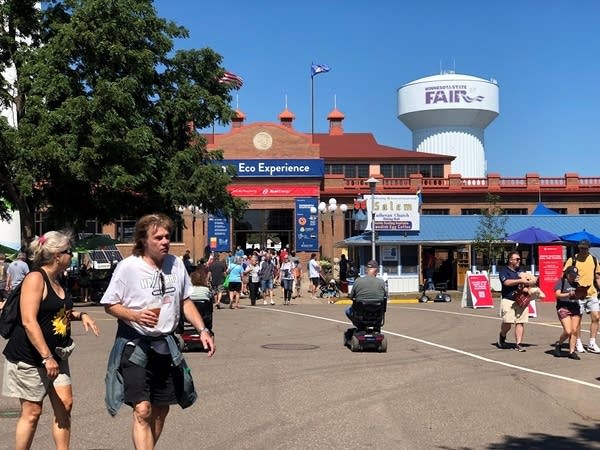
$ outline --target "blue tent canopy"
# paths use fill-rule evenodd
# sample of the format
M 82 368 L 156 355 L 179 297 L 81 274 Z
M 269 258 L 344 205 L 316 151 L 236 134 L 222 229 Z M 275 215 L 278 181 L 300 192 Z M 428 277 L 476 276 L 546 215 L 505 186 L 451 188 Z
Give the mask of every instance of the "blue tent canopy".
M 538 202 L 536 206 L 532 212 L 531 215 L 558 215 L 559 213 L 547 207 L 542 203 Z

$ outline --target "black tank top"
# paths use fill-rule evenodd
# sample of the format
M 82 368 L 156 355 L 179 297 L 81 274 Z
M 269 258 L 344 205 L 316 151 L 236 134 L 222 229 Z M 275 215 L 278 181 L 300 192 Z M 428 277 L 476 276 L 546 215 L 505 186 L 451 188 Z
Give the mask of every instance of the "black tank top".
M 43 269 L 37 269 L 31 272 L 37 271 L 42 273 L 47 289 L 47 297 L 41 301 L 37 317 L 44 338 L 55 359 L 59 360 L 54 348 L 68 346 L 71 342 L 71 329 L 68 315 L 73 306 L 72 299 L 65 289 L 65 299 L 61 299 L 52 287 Z M 25 330 L 19 320 L 5 348 L 3 353 L 8 360 L 12 362 L 20 361 L 40 367 L 42 357 L 28 339 Z

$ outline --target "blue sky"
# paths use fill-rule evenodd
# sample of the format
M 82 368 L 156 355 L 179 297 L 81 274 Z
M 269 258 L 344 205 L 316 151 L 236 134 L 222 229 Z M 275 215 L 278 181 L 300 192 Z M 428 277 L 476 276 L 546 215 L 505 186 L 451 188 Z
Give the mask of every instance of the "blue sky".
M 397 89 L 410 81 L 440 73 L 440 68 L 487 79 L 496 78 L 500 89 L 500 116 L 486 129 L 485 142 L 488 173 L 519 177 L 531 171 L 550 178 L 572 172 L 585 176 L 600 176 L 600 154 L 597 136 L 600 128 L 600 91 L 597 80 L 600 76 L 600 34 L 597 30 L 600 19 L 600 2 L 593 0 L 504 0 L 500 2 L 430 0 L 426 2 L 387 0 L 371 2 L 361 0 L 241 1 L 156 0 L 155 5 L 160 16 L 174 21 L 190 30 L 190 38 L 176 43 L 177 48 L 211 48 L 223 56 L 225 68 L 245 79 L 238 101 L 249 122 L 275 122 L 288 97 L 288 108 L 297 116 L 294 125 L 298 131 L 310 133 L 311 127 L 311 89 L 309 69 L 312 62 L 329 65 L 332 71 L 315 77 L 315 132 L 325 132 L 329 126 L 325 116 L 333 109 L 335 95 L 338 109 L 345 114 L 344 128 L 346 132 L 371 132 L 381 144 L 406 149 L 412 149 L 412 134 L 397 118 Z

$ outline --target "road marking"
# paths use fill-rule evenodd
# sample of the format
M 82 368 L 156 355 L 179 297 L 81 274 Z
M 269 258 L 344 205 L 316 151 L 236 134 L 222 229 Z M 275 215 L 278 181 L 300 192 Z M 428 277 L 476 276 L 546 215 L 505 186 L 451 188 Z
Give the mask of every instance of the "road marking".
M 600 384 L 596 384 L 573 378 L 533 369 L 504 362 L 485 357 L 479 355 L 418 338 L 386 330 L 382 330 L 382 333 L 402 338 L 455 353 L 489 363 L 537 375 L 569 382 L 589 387 L 600 390 Z M 349 322 L 310 314 L 275 309 L 255 308 L 265 311 L 294 315 L 321 320 L 347 325 L 353 325 Z M 478 317 L 485 317 L 471 314 L 450 312 L 446 311 L 439 312 L 450 313 L 460 315 L 468 315 Z

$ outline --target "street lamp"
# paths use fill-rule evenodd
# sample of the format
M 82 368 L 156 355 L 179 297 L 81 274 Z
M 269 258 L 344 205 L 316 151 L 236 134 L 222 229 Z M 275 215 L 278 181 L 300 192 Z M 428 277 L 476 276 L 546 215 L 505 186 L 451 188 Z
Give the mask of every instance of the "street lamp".
M 339 210 L 342 216 L 344 215 L 348 208 L 347 204 L 342 204 L 338 206 L 336 198 L 329 198 L 328 203 L 320 202 L 318 206 L 318 210 L 321 214 L 322 218 L 322 223 L 323 225 L 325 215 L 329 215 L 331 222 L 331 256 L 333 259 L 333 254 L 334 228 L 334 217 L 339 208 Z
M 372 260 L 376 259 L 375 234 L 375 210 L 374 208 L 375 200 L 374 196 L 375 196 L 376 185 L 380 181 L 373 177 L 371 177 L 365 182 L 369 184 L 371 199 L 371 252 Z

